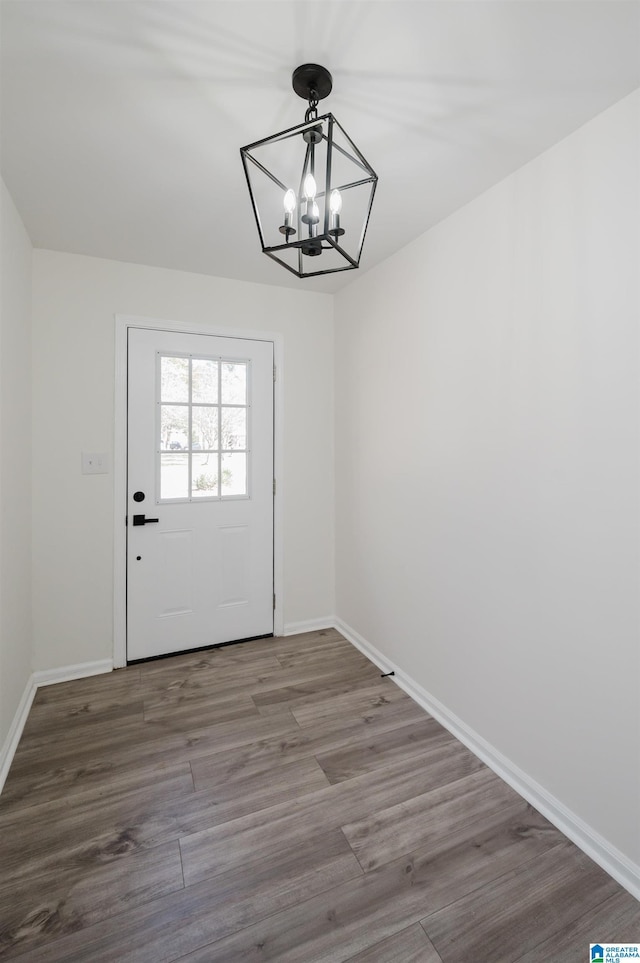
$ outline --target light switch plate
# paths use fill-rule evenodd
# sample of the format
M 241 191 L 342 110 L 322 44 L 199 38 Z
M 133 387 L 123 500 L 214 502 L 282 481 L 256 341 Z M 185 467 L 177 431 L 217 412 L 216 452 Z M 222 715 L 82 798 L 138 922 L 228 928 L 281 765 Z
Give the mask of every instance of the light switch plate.
M 108 457 L 107 453 L 92 453 L 82 452 L 81 456 L 82 474 L 99 474 L 108 473 Z

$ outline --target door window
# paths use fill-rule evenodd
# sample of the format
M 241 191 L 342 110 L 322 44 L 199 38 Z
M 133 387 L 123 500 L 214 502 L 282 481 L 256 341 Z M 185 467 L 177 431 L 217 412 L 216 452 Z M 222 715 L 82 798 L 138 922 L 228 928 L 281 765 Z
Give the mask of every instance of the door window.
M 157 459 L 159 502 L 185 502 L 248 497 L 250 408 L 250 362 L 189 355 L 159 354 L 157 384 L 157 427 L 159 440 Z

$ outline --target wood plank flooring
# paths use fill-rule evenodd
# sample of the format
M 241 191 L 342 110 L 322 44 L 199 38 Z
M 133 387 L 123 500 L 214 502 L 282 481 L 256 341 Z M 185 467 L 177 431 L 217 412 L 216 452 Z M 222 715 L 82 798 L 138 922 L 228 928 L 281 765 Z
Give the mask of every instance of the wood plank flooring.
M 39 689 L 0 801 L 0 958 L 33 963 L 255 963 L 477 963 L 585 963 L 590 941 L 629 942 L 640 939 L 640 905 L 337 633 L 331 630 L 293 637 L 261 640 L 134 666 L 110 674 Z

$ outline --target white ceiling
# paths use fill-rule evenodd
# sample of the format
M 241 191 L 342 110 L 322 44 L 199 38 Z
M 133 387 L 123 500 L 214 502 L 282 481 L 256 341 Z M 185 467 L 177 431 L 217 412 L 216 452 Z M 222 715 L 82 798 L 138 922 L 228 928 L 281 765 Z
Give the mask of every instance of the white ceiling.
M 359 273 L 377 263 L 638 86 L 640 82 L 640 4 L 636 2 L 561 0 L 358 0 L 148 0 L 2 1 L 2 173 L 35 246 L 254 281 L 333 292 L 358 276 L 353 272 L 300 281 L 261 254 L 239 155 L 239 147 L 303 121 L 306 104 L 291 91 L 291 71 L 304 61 L 325 64 L 334 76 L 334 90 L 322 107 L 333 112 L 377 171 L 380 180 Z

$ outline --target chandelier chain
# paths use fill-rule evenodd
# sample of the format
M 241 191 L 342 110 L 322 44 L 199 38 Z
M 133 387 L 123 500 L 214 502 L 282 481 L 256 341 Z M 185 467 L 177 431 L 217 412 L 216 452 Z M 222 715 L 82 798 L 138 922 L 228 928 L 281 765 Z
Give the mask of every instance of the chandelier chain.
M 309 107 L 305 114 L 305 122 L 313 121 L 317 119 L 317 107 L 319 102 L 317 90 L 310 88 L 309 91 Z

